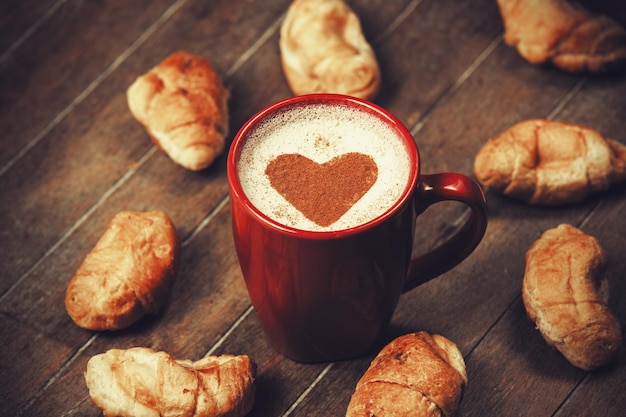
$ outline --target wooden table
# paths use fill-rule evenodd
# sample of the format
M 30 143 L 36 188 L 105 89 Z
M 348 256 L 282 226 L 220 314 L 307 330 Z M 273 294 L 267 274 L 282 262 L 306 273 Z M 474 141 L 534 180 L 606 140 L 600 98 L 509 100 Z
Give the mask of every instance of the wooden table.
M 184 170 L 156 149 L 128 109 L 125 92 L 134 79 L 176 50 L 186 50 L 211 60 L 231 92 L 229 141 L 246 119 L 266 105 L 291 95 L 280 66 L 278 31 L 290 0 L 155 0 L 149 1 L 7 0 L 0 7 L 0 250 L 2 266 L 0 285 L 0 415 L 33 416 L 102 415 L 89 397 L 83 375 L 89 357 L 109 349 L 145 346 L 166 351 L 177 358 L 198 359 L 208 354 L 249 354 L 258 365 L 257 394 L 252 416 L 343 416 L 356 383 L 376 352 L 358 359 L 334 363 L 298 364 L 279 356 L 268 344 L 249 301 L 232 242 L 224 153 L 214 165 L 201 173 Z M 626 265 L 623 252 L 626 227 L 626 188 L 622 183 L 577 205 L 558 208 L 532 207 L 487 191 L 490 221 L 484 240 L 473 254 L 455 269 L 403 296 L 385 339 L 420 330 L 444 335 L 459 345 L 467 364 L 469 383 L 458 416 L 623 416 L 626 405 L 626 348 L 612 366 L 590 373 L 575 368 L 546 344 L 526 317 L 520 295 L 527 248 L 547 229 L 567 222 L 598 238 L 609 256 L 606 272 L 611 287 L 610 308 L 626 324 Z M 503 42 L 503 27 L 495 0 L 350 0 L 379 59 L 385 81 L 376 102 L 398 116 L 411 130 L 422 154 L 422 173 L 454 171 L 471 175 L 474 157 L 484 142 L 518 121 L 539 117 L 586 125 L 626 144 L 626 76 L 571 75 L 553 68 L 532 66 Z M 173 219 L 182 242 L 182 267 L 167 306 L 160 314 L 118 332 L 90 332 L 77 327 L 65 312 L 64 299 L 67 284 L 114 214 L 122 210 L 164 210 Z M 423 252 L 454 232 L 466 211 L 459 203 L 445 203 L 421 217 L 415 252 Z M 624 6 L 613 5 L 612 16 L 626 24 Z

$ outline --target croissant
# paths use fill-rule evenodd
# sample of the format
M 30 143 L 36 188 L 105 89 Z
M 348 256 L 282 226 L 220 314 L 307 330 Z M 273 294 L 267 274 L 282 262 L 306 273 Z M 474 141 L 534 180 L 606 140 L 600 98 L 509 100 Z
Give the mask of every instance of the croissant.
M 511 197 L 536 205 L 560 205 L 582 201 L 591 193 L 607 189 L 610 185 L 626 179 L 626 147 L 619 142 L 607 139 L 595 130 L 577 125 L 539 119 L 532 119 L 514 125 L 486 143 L 479 151 L 474 162 L 474 169 L 477 179 L 484 185 Z
M 186 52 L 177 52 L 168 57 L 158 65 L 136 79 L 127 90 L 127 99 L 130 111 L 137 121 L 143 125 L 157 147 L 163 151 L 176 163 L 190 170 L 200 170 L 209 166 L 223 151 L 225 138 L 228 132 L 228 112 L 227 101 L 230 93 L 224 87 L 218 74 L 207 60 Z
M 115 330 L 127 327 L 146 315 L 157 313 L 166 302 L 177 275 L 179 260 L 179 242 L 173 222 L 164 212 L 158 211 L 143 212 L 123 211 L 115 215 L 104 233 L 86 257 L 69 283 L 66 292 L 65 303 L 68 314 L 78 326 L 92 330 Z
M 333 93 L 344 94 L 371 100 L 376 96 L 380 82 L 380 71 L 374 52 L 362 33 L 360 22 L 355 13 L 341 0 L 294 0 L 290 6 L 281 27 L 279 44 L 283 70 L 290 88 L 297 95 L 311 93 Z
M 421 417 L 450 417 L 456 412 L 462 399 L 467 381 L 465 363 L 461 353 L 455 344 L 441 335 L 431 335 L 425 332 L 418 332 L 398 337 L 381 350 L 359 381 L 352 396 L 345 417 L 393 417 L 398 416 Z
M 626 67 L 626 31 L 618 23 L 606 16 L 589 12 L 574 1 L 563 0 L 497 0 L 505 29 L 504 41 L 509 45 L 516 47 L 519 54 L 529 62 L 535 64 L 551 63 L 564 70 L 574 72 L 603 72 L 616 70 Z
M 172 416 L 189 417 L 216 417 L 220 416 L 237 417 L 246 415 L 252 408 L 254 400 L 256 365 L 247 355 L 233 355 L 209 356 L 194 362 L 187 360 L 176 361 L 169 354 L 142 347 L 137 347 L 125 350 L 112 349 L 102 354 L 95 355 L 88 361 L 85 378 L 91 398 L 98 407 L 102 409 L 105 416 L 136 417 Z
M 621 342 L 621 334 L 620 323 L 607 306 L 608 296 L 608 287 L 607 280 L 601 273 L 606 260 L 606 256 L 597 239 L 584 233 L 571 225 L 564 224 L 546 231 L 528 250 L 526 256 L 526 266 L 522 289 L 523 302 L 529 318 L 534 322 L 548 344 L 555 347 L 572 365 L 585 370 L 592 370 L 607 364 L 617 356 Z

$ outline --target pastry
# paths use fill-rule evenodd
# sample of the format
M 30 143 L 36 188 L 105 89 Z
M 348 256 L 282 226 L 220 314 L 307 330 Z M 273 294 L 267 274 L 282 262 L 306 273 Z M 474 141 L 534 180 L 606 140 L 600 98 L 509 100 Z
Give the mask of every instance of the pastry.
M 450 417 L 455 413 L 461 402 L 468 379 L 462 354 L 454 343 L 441 335 L 431 335 L 425 332 L 419 332 L 398 337 L 381 350 L 359 381 L 353 394 L 347 410 L 346 417 L 394 417 L 398 416 L 417 417 Z
M 477 178 L 483 185 L 508 196 L 522 200 L 530 204 L 557 206 L 581 201 L 592 193 L 608 189 L 609 185 L 626 180 L 626 146 L 618 142 L 604 137 L 598 132 L 589 128 L 572 124 L 540 119 L 531 119 L 514 125 L 486 143 L 477 154 L 474 163 L 474 171 Z
M 138 122 L 144 126 L 157 147 L 163 151 L 176 163 L 190 170 L 198 171 L 206 168 L 222 153 L 226 136 L 228 132 L 228 105 L 229 92 L 223 85 L 219 75 L 207 60 L 186 52 L 176 52 L 146 73 L 138 77 L 127 90 L 127 100 L 131 112 Z
M 292 91 L 297 95 L 312 93 L 332 93 L 343 94 L 371 100 L 377 94 L 380 81 L 380 71 L 374 52 L 362 33 L 359 18 L 343 0 L 294 0 L 290 6 L 281 27 L 279 44 L 283 70 Z
M 194 362 L 187 360 L 174 360 L 169 354 L 142 347 L 123 350 L 114 348 L 104 353 L 93 356 L 88 362 L 85 378 L 91 398 L 98 407 L 102 409 L 105 416 L 138 417 L 170 416 L 185 417 L 242 417 L 251 411 L 254 401 L 256 365 L 247 355 L 231 355 L 209 356 Z
M 546 231 L 528 250 L 526 256 L 526 266 L 522 289 L 523 302 L 529 318 L 533 321 L 548 344 L 558 349 L 571 364 L 584 370 L 592 370 L 607 364 L 615 358 L 621 344 L 621 330 L 619 322 L 607 306 L 608 298 L 608 286 L 606 278 L 602 274 L 602 269 L 606 261 L 606 256 L 597 239 L 568 224 L 564 224 Z
M 520 55 L 532 64 L 550 63 L 564 70 L 574 72 L 606 72 L 626 68 L 626 30 L 608 16 L 591 13 L 574 1 L 562 0 L 497 0 L 505 29 L 504 41 L 509 45 L 515 47 Z
M 176 277 L 179 260 L 179 242 L 174 225 L 169 217 L 161 211 L 140 212 L 132 211 L 122 211 L 115 216 L 102 236 L 86 257 L 69 283 L 66 293 L 65 303 L 68 314 L 78 326 L 91 330 L 115 330 L 127 327 L 146 315 L 157 313 L 166 302 Z

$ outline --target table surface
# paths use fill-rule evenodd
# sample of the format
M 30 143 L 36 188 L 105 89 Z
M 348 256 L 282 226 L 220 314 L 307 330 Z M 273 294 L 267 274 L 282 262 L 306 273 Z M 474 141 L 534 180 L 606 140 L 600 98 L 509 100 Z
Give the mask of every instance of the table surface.
M 210 59 L 231 92 L 229 143 L 240 126 L 263 106 L 292 95 L 282 73 L 277 33 L 290 0 L 155 0 L 149 1 L 7 0 L 0 7 L 0 245 L 2 264 L 0 293 L 0 415 L 102 415 L 89 396 L 83 377 L 88 358 L 109 349 L 145 346 L 169 352 L 175 358 L 196 360 L 208 354 L 249 354 L 258 365 L 257 392 L 252 416 L 343 416 L 355 386 L 376 352 L 356 359 L 332 363 L 297 364 L 276 354 L 266 341 L 248 297 L 233 247 L 224 153 L 209 169 L 197 173 L 183 169 L 158 150 L 128 110 L 125 92 L 134 79 L 172 53 L 181 49 Z M 622 416 L 626 407 L 626 349 L 611 366 L 592 372 L 579 371 L 548 346 L 527 318 L 520 298 L 526 250 L 545 230 L 567 222 L 598 238 L 608 255 L 606 271 L 611 290 L 609 305 L 622 323 L 626 323 L 626 264 L 623 253 L 626 224 L 626 188 L 622 183 L 575 205 L 556 208 L 533 207 L 486 190 L 490 222 L 480 246 L 460 266 L 402 296 L 385 339 L 420 330 L 444 335 L 458 345 L 466 361 L 469 382 L 458 416 Z M 410 129 L 421 152 L 423 174 L 452 171 L 473 175 L 473 158 L 486 141 L 517 122 L 532 118 L 547 118 L 588 126 L 626 144 L 626 76 L 570 74 L 551 67 L 530 65 L 503 42 L 503 27 L 495 0 L 349 0 L 378 58 L 384 79 L 376 103 L 392 112 Z M 77 327 L 65 312 L 64 299 L 67 283 L 117 211 L 125 210 L 164 210 L 173 220 L 182 243 L 181 269 L 167 305 L 161 313 L 118 332 L 92 332 Z M 462 204 L 447 202 L 419 217 L 415 253 L 425 252 L 453 233 L 467 214 Z M 610 14 L 625 25 L 626 14 L 618 4 Z

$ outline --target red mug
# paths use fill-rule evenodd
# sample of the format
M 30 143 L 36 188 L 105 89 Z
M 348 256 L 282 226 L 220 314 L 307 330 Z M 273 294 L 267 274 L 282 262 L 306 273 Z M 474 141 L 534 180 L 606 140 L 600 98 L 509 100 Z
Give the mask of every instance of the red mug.
M 379 106 L 357 98 L 334 94 L 313 94 L 292 97 L 273 104 L 262 110 L 245 123 L 235 137 L 229 152 L 227 166 L 234 241 L 242 272 L 253 307 L 270 342 L 279 353 L 297 362 L 322 362 L 353 358 L 367 353 L 379 339 L 389 323 L 401 294 L 448 271 L 471 254 L 483 237 L 487 224 L 486 201 L 481 187 L 470 177 L 455 172 L 420 176 L 419 153 L 411 134 L 397 118 Z M 239 179 L 249 159 L 242 160 L 242 152 L 252 135 L 264 135 L 273 132 L 270 127 L 282 120 L 282 115 L 326 107 L 332 110 L 317 118 L 333 122 L 335 109 L 348 109 L 363 118 L 381 124 L 392 133 L 394 140 L 406 154 L 408 168 L 398 196 L 384 212 L 363 223 L 336 229 L 308 230 L 274 218 L 271 212 L 263 211 L 251 201 L 252 189 L 265 187 L 269 169 L 254 178 L 260 179 L 244 187 Z M 417 216 L 431 205 L 445 200 L 461 201 L 470 207 L 470 216 L 456 234 L 430 252 L 411 258 Z M 294 133 L 299 131 L 300 116 L 294 116 L 285 123 L 295 125 Z M 284 151 L 281 146 L 273 146 L 276 155 Z M 296 172 L 290 175 L 298 179 L 304 174 Z M 299 139 L 292 136 L 289 145 Z M 385 175 L 379 168 L 379 179 Z M 336 178 L 338 184 L 344 178 Z

